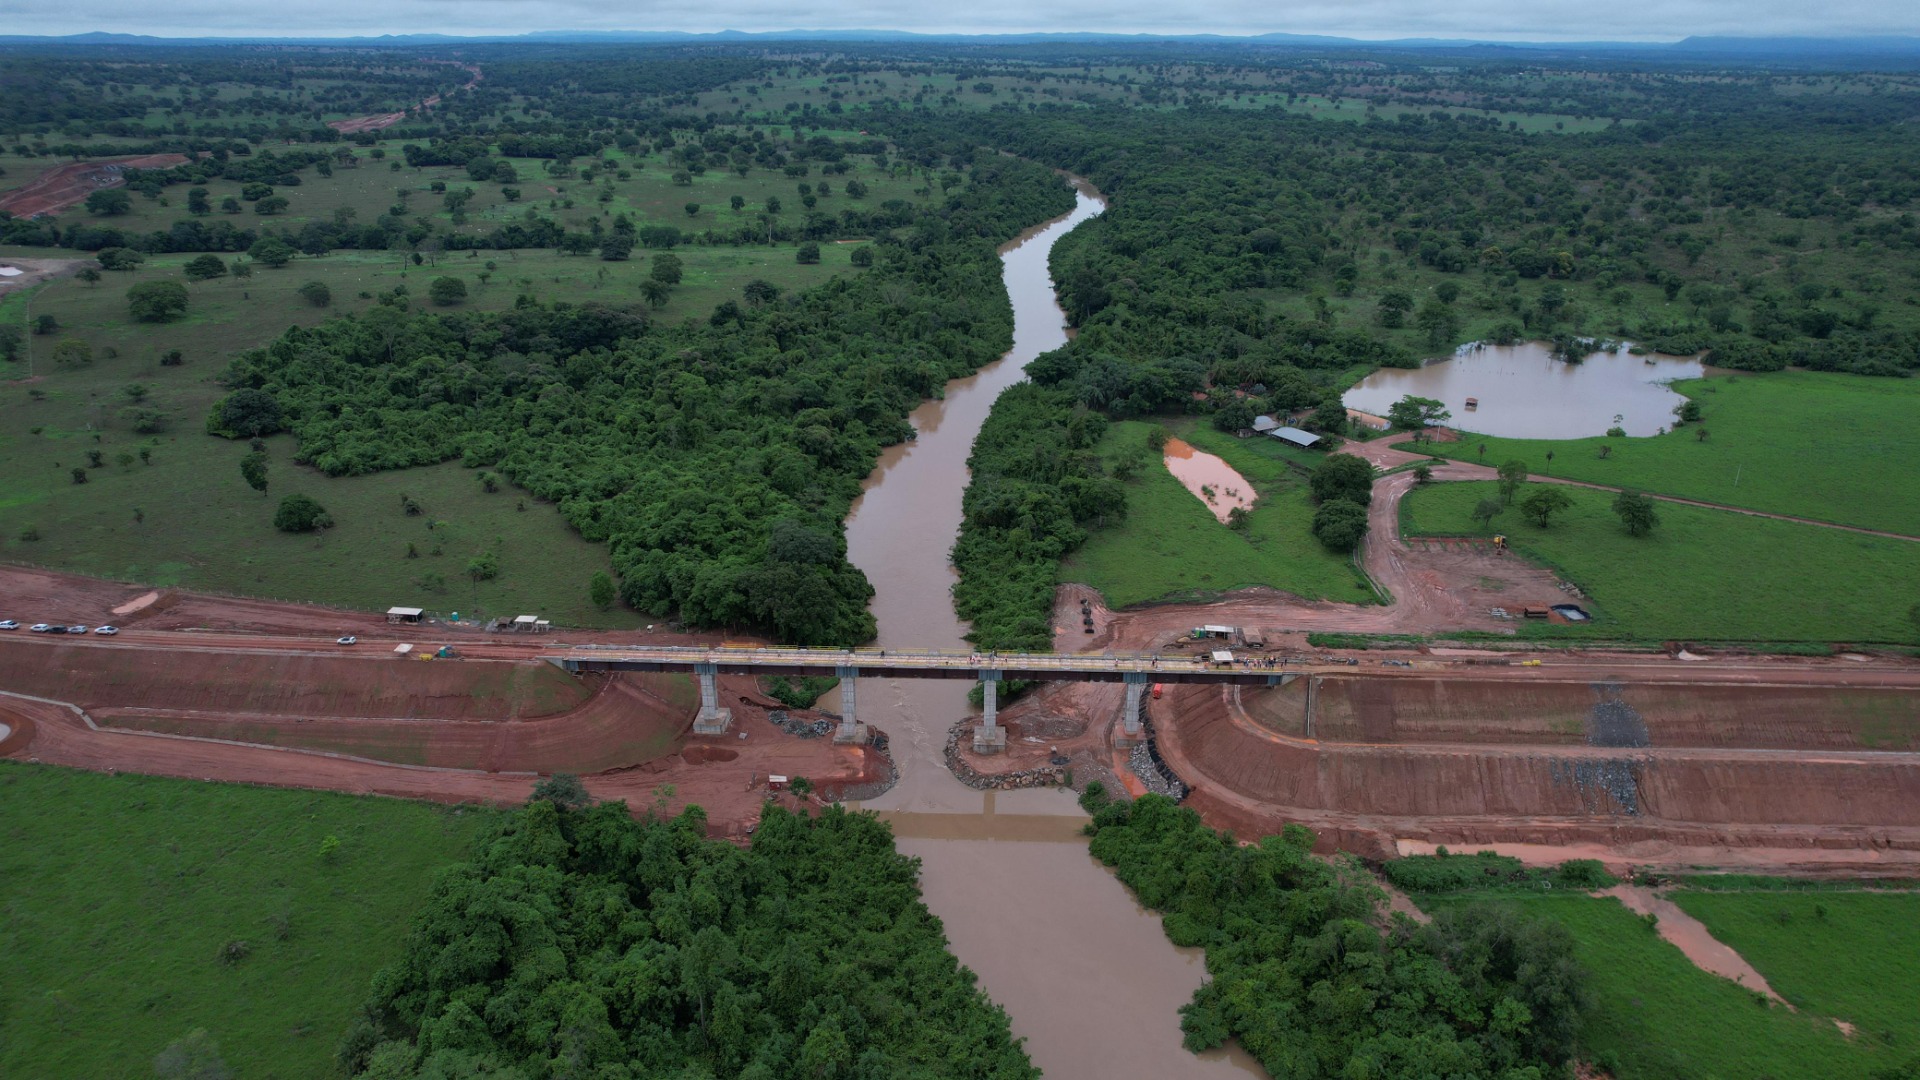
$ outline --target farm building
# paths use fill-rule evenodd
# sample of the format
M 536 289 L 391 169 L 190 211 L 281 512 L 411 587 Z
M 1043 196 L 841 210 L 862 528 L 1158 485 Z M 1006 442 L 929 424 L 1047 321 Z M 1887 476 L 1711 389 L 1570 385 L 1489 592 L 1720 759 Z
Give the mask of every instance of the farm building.
M 1295 427 L 1285 426 L 1276 428 L 1266 433 L 1282 441 L 1301 448 L 1312 448 L 1321 441 L 1321 437 Z
M 397 607 L 390 607 L 386 614 L 388 623 L 393 624 L 416 624 L 420 622 L 424 613 L 423 609 L 415 607 Z

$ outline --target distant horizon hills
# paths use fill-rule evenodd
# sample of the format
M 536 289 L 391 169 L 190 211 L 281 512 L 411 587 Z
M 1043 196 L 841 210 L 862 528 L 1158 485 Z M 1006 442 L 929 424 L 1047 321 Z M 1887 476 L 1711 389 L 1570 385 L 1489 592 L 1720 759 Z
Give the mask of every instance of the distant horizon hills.
M 70 35 L 0 35 L 0 45 L 196 46 L 251 45 L 403 47 L 482 44 L 748 44 L 780 42 L 1021 45 L 1026 44 L 1154 44 L 1233 45 L 1357 49 L 1571 51 L 1645 52 L 1662 54 L 1723 55 L 1731 57 L 1873 55 L 1920 57 L 1920 35 L 1803 36 L 1691 36 L 1669 42 L 1571 41 L 1500 41 L 1476 38 L 1409 38 L 1370 40 L 1328 35 L 1269 33 L 1259 35 L 1114 33 L 1076 31 L 996 34 L 944 34 L 891 30 L 793 30 L 755 32 L 727 30 L 717 32 L 552 30 L 512 34 L 407 34 L 337 37 L 239 35 L 166 37 L 96 31 Z

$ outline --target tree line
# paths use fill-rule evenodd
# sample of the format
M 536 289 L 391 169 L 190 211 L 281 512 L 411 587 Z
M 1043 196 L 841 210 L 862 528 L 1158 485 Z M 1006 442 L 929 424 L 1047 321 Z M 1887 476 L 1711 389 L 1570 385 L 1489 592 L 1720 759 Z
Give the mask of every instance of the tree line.
M 623 600 L 636 609 L 706 627 L 754 629 L 797 644 L 851 644 L 872 638 L 871 585 L 847 560 L 842 521 L 882 448 L 911 436 L 905 415 L 949 380 L 975 371 L 1010 345 L 1011 313 L 994 248 L 1021 228 L 1071 209 L 1071 191 L 1043 167 L 987 155 L 943 207 L 921 211 L 910 228 L 877 239 L 872 269 L 799 294 L 724 302 L 707 320 L 668 326 L 628 310 L 527 300 L 507 313 L 412 312 L 391 304 L 309 329 L 292 328 L 268 346 L 236 356 L 223 377 L 233 392 L 214 408 L 209 429 L 242 438 L 284 428 L 299 438 L 299 458 L 331 475 L 352 475 L 461 458 L 469 467 L 491 469 L 548 501 L 588 540 L 609 542 Z
M 895 853 L 890 829 L 872 816 L 829 807 L 815 817 L 769 804 L 749 848 L 706 839 L 704 815 L 695 807 L 670 820 L 653 813 L 636 819 L 623 802 L 586 806 L 583 791 L 554 777 L 526 808 L 506 816 L 477 841 L 471 859 L 443 872 L 413 923 L 400 959 L 381 971 L 337 1055 L 345 1073 L 368 1080 L 462 1076 L 570 1076 L 614 1080 L 739 1078 L 743 1080 L 1032 1080 L 1039 1076 L 1010 1032 L 1008 1019 L 947 951 L 942 926 L 919 899 L 917 862 Z

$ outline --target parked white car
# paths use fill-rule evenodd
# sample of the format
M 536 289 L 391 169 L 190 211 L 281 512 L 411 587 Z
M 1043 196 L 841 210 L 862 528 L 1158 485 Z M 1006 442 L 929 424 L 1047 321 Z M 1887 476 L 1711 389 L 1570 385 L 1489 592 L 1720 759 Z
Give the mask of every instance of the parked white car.
M 7 620 L 0 620 L 0 630 L 14 630 L 18 629 L 20 624 L 14 620 L 9 619 Z
M 349 646 L 357 644 L 357 637 L 350 635 L 336 639 L 336 643 L 340 645 Z
M 104 636 L 113 636 L 118 634 L 118 628 L 110 625 L 105 625 L 96 628 L 93 632 L 97 635 Z

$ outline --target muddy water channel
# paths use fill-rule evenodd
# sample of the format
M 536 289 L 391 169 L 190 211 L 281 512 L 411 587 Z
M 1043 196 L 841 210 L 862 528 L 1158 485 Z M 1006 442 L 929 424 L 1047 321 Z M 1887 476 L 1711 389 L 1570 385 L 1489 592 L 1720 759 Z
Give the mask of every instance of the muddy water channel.
M 1674 423 L 1673 409 L 1685 399 L 1663 384 L 1706 374 L 1704 366 L 1696 359 L 1654 355 L 1636 356 L 1626 352 L 1596 353 L 1577 363 L 1555 360 L 1546 344 L 1534 342 L 1511 346 L 1467 346 L 1451 358 L 1431 362 L 1418 369 L 1381 369 L 1351 388 L 1342 399 L 1348 407 L 1384 417 L 1392 404 L 1409 395 L 1441 400 L 1452 414 L 1449 426 L 1486 435 L 1520 438 L 1567 439 L 1600 436 L 1617 423 L 1630 436 L 1651 436 Z M 1477 399 L 1477 407 L 1469 409 L 1467 399 Z
M 1196 1057 L 1182 1049 L 1177 1010 L 1205 977 L 1200 952 L 1173 948 L 1155 917 L 1139 908 L 1112 874 L 1090 857 L 1077 831 L 1082 816 L 1069 794 L 1044 789 L 982 793 L 961 785 L 943 765 L 949 727 L 969 715 L 968 683 L 957 681 L 861 679 L 857 706 L 864 719 L 888 733 L 901 780 L 888 794 L 864 804 L 893 822 L 902 852 L 922 859 L 925 902 L 943 921 L 958 959 L 979 974 L 983 989 L 1008 1011 L 1034 1062 L 1053 1080 L 1106 1080 L 1118 1076 L 1240 1077 L 1265 1075 L 1243 1054 Z M 910 417 L 918 439 L 887 450 L 847 519 L 849 557 L 875 585 L 880 646 L 967 649 L 949 592 L 956 577 L 947 558 L 958 531 L 970 449 L 995 397 L 1020 379 L 1029 360 L 1066 343 L 1065 317 L 1055 301 L 1046 259 L 1055 240 L 1105 207 L 1091 189 L 1081 189 L 1073 213 L 1026 233 L 1002 250 L 1003 274 L 1015 313 L 1014 346 L 1005 357 L 971 377 L 948 383 L 943 399 L 926 403 Z
M 1204 502 L 1218 520 L 1225 523 L 1234 508 L 1251 509 L 1254 498 L 1252 486 L 1221 458 L 1196 449 L 1181 439 L 1169 437 L 1163 453 L 1163 460 L 1170 473 L 1188 490 Z

